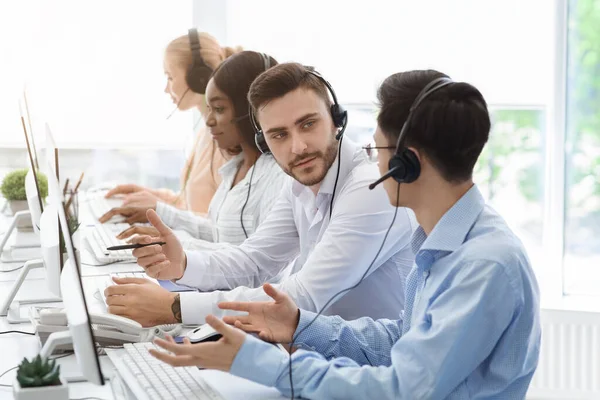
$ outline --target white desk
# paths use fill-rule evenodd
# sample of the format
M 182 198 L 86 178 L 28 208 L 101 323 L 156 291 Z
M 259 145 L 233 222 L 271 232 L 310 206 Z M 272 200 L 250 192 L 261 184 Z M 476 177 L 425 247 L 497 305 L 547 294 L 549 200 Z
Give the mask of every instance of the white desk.
M 219 371 L 202 371 L 207 381 L 227 399 L 286 399 L 278 391 Z M 40 340 L 35 336 L 16 334 L 5 334 L 0 336 L 0 374 L 9 369 L 19 364 L 23 357 L 33 358 L 40 350 Z M 89 284 L 93 276 L 106 275 L 114 272 L 131 271 L 140 268 L 132 264 L 114 264 L 102 267 L 82 266 L 82 272 L 85 292 L 91 311 L 97 312 L 105 307 L 103 303 L 94 296 L 95 287 Z M 87 383 L 73 383 L 68 386 L 71 399 L 94 397 L 102 399 L 113 399 L 110 383 L 100 387 Z M 45 270 L 33 270 L 29 275 L 16 298 L 17 300 L 38 297 L 47 292 L 45 281 Z M 16 270 L 11 272 L 0 272 L 0 300 L 3 300 L 5 295 L 20 272 Z M 12 383 L 16 373 L 15 369 L 0 378 L 0 385 L 11 385 L 11 387 L 0 386 L 0 400 L 12 399 Z M 78 369 L 75 356 L 71 355 L 57 361 L 61 366 L 61 371 L 68 375 L 73 376 Z M 0 332 L 15 330 L 31 332 L 32 328 L 31 324 L 8 324 L 5 317 L 0 317 Z M 107 357 L 103 355 L 103 374 L 109 378 L 113 373 L 110 362 Z M 0 263 L 0 271 L 20 266 L 23 263 L 7 264 Z M 0 233 L 6 229 L 6 218 L 0 218 Z M 82 261 L 87 257 L 82 253 Z

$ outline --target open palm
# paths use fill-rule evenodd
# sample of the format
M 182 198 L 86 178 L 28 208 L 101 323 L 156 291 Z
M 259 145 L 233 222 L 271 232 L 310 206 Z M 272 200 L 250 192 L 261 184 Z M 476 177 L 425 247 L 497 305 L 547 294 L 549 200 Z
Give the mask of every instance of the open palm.
M 248 315 L 228 316 L 222 318 L 225 322 L 245 331 L 250 332 L 257 333 L 262 340 L 277 343 L 290 343 L 298 324 L 299 310 L 290 297 L 283 293 L 278 291 L 271 285 L 267 283 L 263 285 L 264 292 L 271 297 L 274 301 L 254 302 L 223 302 L 219 304 L 219 308 L 228 310 L 248 312 Z

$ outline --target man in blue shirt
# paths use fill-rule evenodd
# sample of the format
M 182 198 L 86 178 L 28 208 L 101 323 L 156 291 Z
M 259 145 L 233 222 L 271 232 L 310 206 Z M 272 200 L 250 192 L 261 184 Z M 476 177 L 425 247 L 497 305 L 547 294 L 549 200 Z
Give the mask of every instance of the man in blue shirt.
M 296 344 L 300 349 L 293 353 L 290 378 L 287 355 L 275 347 L 211 317 L 206 320 L 224 336 L 220 341 L 208 344 L 174 344 L 172 340 L 155 342 L 174 354 L 151 352 L 158 358 L 173 365 L 193 365 L 224 370 L 265 385 L 274 386 L 284 393 L 312 399 L 520 399 L 524 398 L 538 361 L 540 341 L 539 293 L 535 277 L 522 244 L 496 212 L 486 205 L 472 178 L 473 168 L 488 138 L 490 123 L 486 103 L 479 91 L 470 84 L 455 82 L 437 71 L 413 71 L 389 76 L 379 89 L 380 110 L 374 146 L 366 148 L 372 157 L 377 156 L 384 186 L 392 204 L 413 209 L 420 226 L 412 237 L 415 264 L 407 279 L 405 309 L 398 321 L 363 318 L 348 322 L 334 316 L 324 316 L 298 309 L 288 296 L 265 284 L 265 289 L 275 302 L 223 303 L 219 307 L 248 312 L 245 316 L 226 317 L 225 321 L 249 332 L 257 332 L 263 340 Z

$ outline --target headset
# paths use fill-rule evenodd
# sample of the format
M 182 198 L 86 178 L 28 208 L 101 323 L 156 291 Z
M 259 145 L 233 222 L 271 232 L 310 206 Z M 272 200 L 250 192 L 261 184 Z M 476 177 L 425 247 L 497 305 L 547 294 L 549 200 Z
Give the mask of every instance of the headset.
M 205 64 L 200 52 L 200 44 L 198 36 L 198 32 L 196 28 L 192 28 L 188 30 L 188 35 L 192 57 L 192 62 L 186 72 L 185 80 L 188 86 L 180 98 L 172 112 L 166 117 L 168 121 L 178 109 L 185 96 L 190 91 L 200 94 L 205 94 L 207 85 L 213 72 L 213 70 Z M 198 123 L 197 121 L 193 128 L 194 131 Z
M 319 73 L 312 68 L 305 66 L 306 71 L 320 80 L 324 84 L 331 95 L 333 101 L 330 110 L 334 126 L 340 130 L 336 136 L 336 140 L 340 140 L 346 128 L 348 121 L 347 111 L 338 103 L 337 97 L 330 83 Z M 255 133 L 255 143 L 258 149 L 263 153 L 271 153 L 266 143 L 263 132 L 259 127 L 252 109 L 250 109 L 249 112 L 250 121 Z
M 252 180 L 257 167 L 257 162 L 253 165 L 252 170 L 249 180 L 247 196 L 245 201 L 241 209 L 240 216 L 240 221 L 242 229 L 247 240 L 248 236 L 249 237 L 244 224 L 243 219 L 243 214 L 246 207 L 248 203 L 251 191 Z M 263 59 L 264 71 L 267 71 L 271 66 L 271 61 L 269 56 L 264 53 L 259 53 Z M 239 117 L 234 118 L 231 122 L 236 123 L 250 116 L 252 114 L 250 113 Z
M 415 110 L 424 99 L 437 90 L 454 82 L 449 77 L 442 77 L 434 80 L 427 84 L 416 97 L 409 111 L 409 114 L 401 129 L 397 143 L 395 154 L 389 161 L 389 171 L 374 183 L 369 185 L 369 189 L 373 189 L 383 181 L 391 177 L 395 179 L 398 183 L 410 183 L 415 181 L 420 176 L 420 163 L 413 151 L 403 147 L 403 140 Z M 332 301 L 347 292 L 355 288 L 360 285 L 374 264 L 382 250 L 393 225 L 394 225 L 399 207 L 396 206 L 392 220 L 385 234 L 381 244 L 376 254 L 367 268 L 357 283 L 352 286 L 342 290 L 333 295 L 324 305 L 310 322 L 302 329 L 293 335 L 290 348 L 292 348 L 298 336 L 314 323 L 319 316 L 325 311 Z M 288 360 L 288 371 L 291 390 L 291 398 L 294 399 L 294 388 L 292 374 L 292 356 L 290 352 Z M 396 197 L 399 198 L 400 188 L 398 184 Z M 366 360 L 371 364 L 365 353 Z
M 341 162 L 341 147 L 343 139 L 343 135 L 346 129 L 348 122 L 348 113 L 338 102 L 336 94 L 331 85 L 319 72 L 315 71 L 312 67 L 304 66 L 305 71 L 316 77 L 324 84 L 331 95 L 333 102 L 330 108 L 331 116 L 335 127 L 339 129 L 335 138 L 340 142 L 338 148 L 338 161 L 336 177 L 331 198 L 329 212 L 330 220 L 332 216 L 333 205 L 340 172 Z M 250 121 L 255 133 L 255 143 L 260 152 L 264 154 L 270 153 L 270 150 L 266 142 L 263 132 L 258 125 L 251 104 L 250 106 L 249 113 Z
M 192 64 L 188 67 L 186 75 L 186 82 L 190 90 L 199 94 L 205 94 L 207 84 L 213 72 L 213 71 L 204 61 L 200 52 L 200 45 L 197 28 L 192 28 L 188 30 L 188 35 L 192 57 Z
M 453 83 L 452 79 L 448 77 L 441 77 L 432 81 L 425 86 L 417 96 L 410 107 L 408 116 L 401 129 L 397 142 L 395 153 L 388 163 L 389 170 L 375 182 L 368 186 L 371 190 L 390 177 L 399 183 L 411 183 L 417 180 L 420 175 L 421 169 L 420 163 L 415 153 L 403 145 L 404 138 L 408 130 L 415 111 L 418 107 L 429 95 L 442 88 Z

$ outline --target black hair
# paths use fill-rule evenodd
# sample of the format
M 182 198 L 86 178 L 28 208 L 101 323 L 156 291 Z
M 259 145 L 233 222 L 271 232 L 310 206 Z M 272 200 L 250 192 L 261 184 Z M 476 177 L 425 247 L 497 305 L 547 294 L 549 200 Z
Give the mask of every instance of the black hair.
M 214 82 L 219 89 L 228 96 L 233 105 L 235 118 L 238 119 L 237 125 L 245 141 L 254 147 L 254 130 L 248 117 L 249 106 L 248 99 L 248 95 L 252 82 L 261 74 L 265 71 L 265 59 L 261 53 L 250 51 L 243 51 L 233 55 L 228 58 L 214 71 L 213 76 Z M 270 67 L 277 65 L 277 61 L 272 57 L 265 55 L 269 60 Z
M 426 157 L 447 181 L 458 183 L 472 178 L 473 168 L 489 136 L 490 128 L 490 119 L 486 102 L 481 93 L 472 85 L 462 82 L 455 82 L 430 94 L 414 111 L 404 136 L 402 146 L 415 148 Z M 379 127 L 390 143 L 395 145 L 403 125 L 409 114 L 409 110 L 420 91 L 430 82 L 446 75 L 434 70 L 419 70 L 394 74 L 385 79 L 378 91 L 378 98 L 380 109 L 377 119 Z

